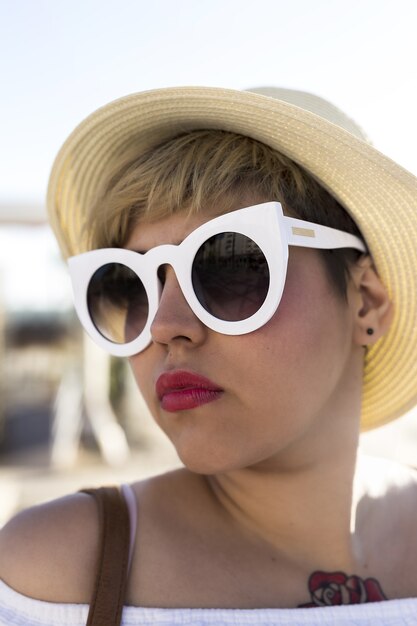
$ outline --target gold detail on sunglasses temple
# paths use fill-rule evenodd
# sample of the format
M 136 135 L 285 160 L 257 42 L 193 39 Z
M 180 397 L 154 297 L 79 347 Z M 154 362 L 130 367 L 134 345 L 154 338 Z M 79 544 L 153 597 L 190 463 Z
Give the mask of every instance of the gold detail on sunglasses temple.
M 315 231 L 311 229 L 302 228 L 298 227 L 292 227 L 292 231 L 293 235 L 297 235 L 306 237 L 310 237 L 314 238 L 315 236 Z

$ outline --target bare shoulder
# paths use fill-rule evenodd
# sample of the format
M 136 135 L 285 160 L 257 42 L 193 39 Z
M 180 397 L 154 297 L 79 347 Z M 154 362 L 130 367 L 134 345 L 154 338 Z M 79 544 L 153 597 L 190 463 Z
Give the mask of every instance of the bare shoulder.
M 23 511 L 10 520 L 0 532 L 0 579 L 13 589 L 24 595 L 44 601 L 68 603 L 89 603 L 93 593 L 99 548 L 99 528 L 97 506 L 93 498 L 85 494 L 76 493 Z M 201 485 L 202 481 L 183 471 L 175 471 L 133 484 L 138 505 L 140 536 L 145 540 L 140 542 L 142 551 L 137 560 L 143 562 L 145 553 L 149 553 L 151 559 L 155 551 L 161 551 L 161 537 L 175 538 L 181 535 L 186 542 L 186 533 L 192 524 L 191 518 L 199 508 L 205 510 Z
M 417 468 L 384 458 L 361 455 L 358 461 L 358 477 L 362 487 L 362 492 L 365 497 L 386 505 L 392 505 L 395 501 L 402 509 L 404 507 L 416 510 L 417 506 L 416 493 L 417 495 Z
M 378 518 L 382 519 L 389 530 L 400 529 L 403 533 L 409 528 L 413 528 L 417 513 L 417 469 L 391 460 L 363 455 L 358 462 L 358 483 L 361 494 L 359 507 L 376 522 Z
M 84 494 L 77 493 L 23 511 L 6 524 L 0 533 L 0 578 L 13 589 L 27 596 L 46 601 L 83 603 L 89 601 L 93 588 L 98 546 L 98 516 L 95 503 L 92 498 Z
M 357 527 L 363 543 L 366 547 L 373 571 L 381 572 L 383 579 L 388 580 L 392 590 L 391 597 L 415 597 L 417 593 L 417 535 L 416 530 L 417 508 L 417 469 L 390 460 L 366 457 L 361 460 L 361 481 L 364 486 L 357 510 Z

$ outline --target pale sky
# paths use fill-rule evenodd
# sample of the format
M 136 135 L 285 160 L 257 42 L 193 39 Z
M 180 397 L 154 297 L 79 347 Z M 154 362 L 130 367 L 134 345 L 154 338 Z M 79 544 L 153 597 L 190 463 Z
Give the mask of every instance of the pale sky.
M 417 20 L 417 2 L 413 0 L 237 0 L 27 0 L 0 0 L 0 70 L 2 93 L 1 102 L 0 206 L 9 202 L 42 204 L 44 198 L 49 171 L 56 152 L 71 130 L 89 113 L 106 102 L 135 91 L 175 85 L 204 85 L 245 88 L 263 85 L 274 85 L 309 90 L 334 102 L 362 126 L 378 148 L 417 174 L 416 76 L 417 42 L 415 31 Z

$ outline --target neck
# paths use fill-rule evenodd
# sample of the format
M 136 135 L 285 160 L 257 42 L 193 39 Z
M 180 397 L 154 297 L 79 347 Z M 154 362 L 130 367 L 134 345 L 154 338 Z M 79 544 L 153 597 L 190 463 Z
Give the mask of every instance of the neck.
M 268 550 L 272 550 L 296 566 L 311 572 L 320 569 L 327 571 L 343 570 L 353 573 L 357 559 L 351 523 L 353 508 L 353 487 L 360 423 L 354 430 L 349 420 L 334 420 L 333 433 L 326 428 L 326 445 L 318 432 L 314 438 L 308 437 L 280 455 L 279 461 L 275 459 L 247 468 L 209 477 L 209 484 L 218 502 L 241 528 L 261 541 Z

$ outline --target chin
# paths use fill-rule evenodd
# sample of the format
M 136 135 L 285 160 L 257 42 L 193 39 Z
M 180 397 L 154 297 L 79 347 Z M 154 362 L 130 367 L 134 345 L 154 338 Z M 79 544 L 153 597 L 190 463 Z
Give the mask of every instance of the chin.
M 213 475 L 223 473 L 237 469 L 232 463 L 228 463 L 226 459 L 213 459 L 204 454 L 198 455 L 181 451 L 177 449 L 177 453 L 184 466 L 191 472 L 203 475 Z
M 255 454 L 249 455 L 247 450 L 238 450 L 236 446 L 231 446 L 225 449 L 220 446 L 213 446 L 211 450 L 207 444 L 200 446 L 177 445 L 173 442 L 179 457 L 184 466 L 190 471 L 197 474 L 206 475 L 211 475 L 222 474 L 235 471 L 247 469 L 258 466 L 269 460 L 260 454 Z

